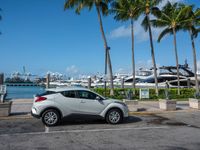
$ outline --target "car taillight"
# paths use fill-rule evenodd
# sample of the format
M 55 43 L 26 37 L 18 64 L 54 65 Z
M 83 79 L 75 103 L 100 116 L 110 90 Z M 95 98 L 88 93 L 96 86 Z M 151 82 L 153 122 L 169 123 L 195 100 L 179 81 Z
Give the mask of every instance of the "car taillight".
M 46 97 L 37 97 L 35 101 L 35 102 L 39 102 L 43 101 L 47 99 Z

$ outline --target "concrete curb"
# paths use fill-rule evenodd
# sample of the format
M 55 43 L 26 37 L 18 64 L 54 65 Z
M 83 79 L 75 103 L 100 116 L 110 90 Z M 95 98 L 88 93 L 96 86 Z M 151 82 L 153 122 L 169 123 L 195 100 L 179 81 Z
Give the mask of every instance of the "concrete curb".
M 189 112 L 195 112 L 200 111 L 200 110 L 194 109 L 186 109 L 188 110 L 183 110 L 167 111 L 147 111 L 141 112 L 129 111 L 129 115 L 131 116 L 132 115 L 150 115 L 161 114 L 170 113 L 174 113 Z M 32 114 L 26 114 L 24 115 L 13 115 L 5 117 L 0 117 L 0 120 L 7 120 L 22 119 L 30 119 L 34 118 L 30 115 Z
M 200 111 L 200 110 L 194 109 L 189 109 L 185 110 L 181 110 L 167 111 L 151 111 L 137 112 L 130 111 L 129 114 L 130 115 L 153 115 L 158 114 L 173 113 L 188 112 L 193 112 Z
M 0 117 L 0 120 L 8 120 L 21 119 L 32 119 L 33 117 L 29 114 L 25 115 L 13 115 L 5 117 Z

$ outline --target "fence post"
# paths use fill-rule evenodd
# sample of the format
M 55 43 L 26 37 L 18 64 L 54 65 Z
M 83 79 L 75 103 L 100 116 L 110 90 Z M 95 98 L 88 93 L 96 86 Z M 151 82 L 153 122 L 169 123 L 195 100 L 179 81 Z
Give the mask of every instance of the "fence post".
M 121 88 L 124 89 L 124 78 L 121 78 Z
M 0 73 L 0 85 L 3 85 L 4 83 L 4 74 L 2 73 Z
M 88 80 L 88 87 L 90 90 L 91 86 L 91 77 L 89 75 Z
M 187 87 L 190 88 L 191 88 L 190 80 L 191 79 L 187 78 Z
M 3 89 L 4 79 L 4 74 L 2 73 L 0 73 L 0 102 L 3 103 L 4 101 L 4 97 L 5 95 L 4 94 L 6 93 L 3 93 Z
M 48 73 L 46 77 L 46 88 L 49 88 L 50 86 L 49 87 L 50 83 L 50 74 Z

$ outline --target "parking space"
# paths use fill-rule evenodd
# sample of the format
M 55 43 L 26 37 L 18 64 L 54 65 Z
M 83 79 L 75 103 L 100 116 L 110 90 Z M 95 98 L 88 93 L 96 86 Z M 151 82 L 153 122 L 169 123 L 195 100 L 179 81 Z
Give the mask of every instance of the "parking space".
M 112 125 L 108 124 L 101 120 L 89 119 L 75 119 L 73 118 L 64 120 L 61 124 L 55 127 L 45 127 L 40 120 L 31 117 L 27 118 L 10 119 L 0 120 L 0 149 L 13 149 L 17 150 L 28 149 L 146 149 L 150 150 L 157 149 L 185 149 L 183 148 L 198 150 L 200 145 L 199 139 L 200 137 L 200 131 L 198 127 L 188 125 L 187 122 L 181 122 L 183 117 L 188 115 L 186 114 L 177 115 L 178 117 L 170 117 L 176 115 L 171 113 L 167 113 L 168 115 L 164 114 L 152 115 L 143 115 L 131 116 L 121 124 L 116 125 Z M 194 115 L 196 119 L 199 113 L 194 113 Z
M 125 119 L 123 123 L 116 125 L 107 124 L 104 120 L 100 120 L 89 118 L 80 119 L 74 118 L 66 118 L 62 121 L 60 125 L 53 127 L 47 127 L 43 125 L 41 120 L 33 118 L 33 117 L 26 118 L 10 119 L 1 120 L 0 123 L 0 135 L 7 134 L 30 133 L 39 133 L 43 132 L 46 133 L 55 132 L 76 131 L 74 130 L 80 131 L 93 130 L 97 131 L 116 130 L 120 129 L 121 130 L 131 129 L 138 128 L 151 128 L 167 126 L 173 126 L 177 125 L 184 126 L 194 126 L 194 124 L 187 123 L 187 121 L 183 122 L 182 122 L 180 118 L 181 116 L 177 119 L 176 115 L 172 113 L 169 113 L 172 115 L 167 114 L 149 115 L 145 115 L 129 116 L 129 118 Z M 198 124 L 198 118 L 197 120 L 196 118 L 197 122 Z
M 0 135 L 5 134 L 11 134 L 22 133 L 39 132 L 44 132 L 44 126 L 40 120 L 36 119 L 31 117 L 32 118 L 24 118 L 12 119 L 8 119 L 0 120 Z
M 154 126 L 159 126 L 157 125 L 150 123 L 154 121 L 151 120 L 155 120 L 159 118 L 155 116 L 130 116 L 129 118 L 125 120 L 122 124 L 115 125 L 107 124 L 104 120 L 90 119 L 92 118 L 86 119 L 81 119 L 67 118 L 62 121 L 61 124 L 55 127 L 46 127 L 42 124 L 41 120 L 30 117 L 26 118 L 6 119 L 0 121 L 0 135 L 7 134 L 29 133 L 36 132 L 49 132 L 58 131 L 87 130 L 94 130 L 98 129 L 99 130 L 104 129 L 102 130 L 117 129 L 136 128 Z

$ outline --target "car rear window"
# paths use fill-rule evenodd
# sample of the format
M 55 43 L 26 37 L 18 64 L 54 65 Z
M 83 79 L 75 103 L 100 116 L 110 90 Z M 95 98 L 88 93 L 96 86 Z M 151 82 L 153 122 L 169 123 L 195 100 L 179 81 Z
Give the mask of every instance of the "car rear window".
M 38 96 L 43 96 L 53 94 L 57 93 L 53 91 L 46 91 L 46 92 L 39 94 L 35 95 Z

